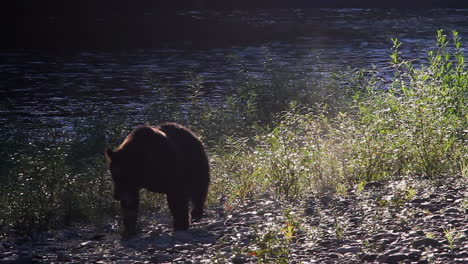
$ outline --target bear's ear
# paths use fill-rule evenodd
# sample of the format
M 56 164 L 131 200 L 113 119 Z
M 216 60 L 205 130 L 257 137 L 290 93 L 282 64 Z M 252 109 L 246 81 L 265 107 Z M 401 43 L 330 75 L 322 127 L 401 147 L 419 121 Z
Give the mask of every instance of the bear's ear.
M 107 158 L 107 159 L 111 161 L 113 159 L 115 152 L 114 153 L 111 149 L 107 149 L 105 153 L 105 155 Z

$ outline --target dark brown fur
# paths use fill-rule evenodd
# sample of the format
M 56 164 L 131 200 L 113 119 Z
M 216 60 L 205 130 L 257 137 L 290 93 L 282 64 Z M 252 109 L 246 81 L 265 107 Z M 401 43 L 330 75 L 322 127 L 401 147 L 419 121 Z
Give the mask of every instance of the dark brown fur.
M 189 211 L 189 203 L 192 202 L 191 219 L 198 219 L 202 216 L 210 179 L 208 159 L 201 141 L 188 129 L 175 123 L 166 123 L 157 127 L 141 126 L 132 131 L 116 151 L 107 150 L 106 155 L 110 161 L 109 166 L 114 184 L 114 198 L 120 201 L 122 209 L 124 225 L 124 236 L 129 236 L 135 233 L 139 201 L 139 190 L 145 188 L 153 192 L 166 194 L 168 205 L 174 218 L 174 230 L 185 230 L 190 226 Z

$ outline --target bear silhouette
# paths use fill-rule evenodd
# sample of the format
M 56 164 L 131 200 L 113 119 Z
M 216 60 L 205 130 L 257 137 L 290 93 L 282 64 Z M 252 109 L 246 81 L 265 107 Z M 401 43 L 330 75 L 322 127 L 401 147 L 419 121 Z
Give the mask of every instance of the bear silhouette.
M 166 194 L 167 203 L 174 220 L 173 225 L 175 231 L 189 229 L 190 219 L 197 220 L 202 217 L 204 206 L 207 196 L 208 188 L 210 181 L 210 171 L 208 159 L 202 143 L 190 130 L 176 123 L 164 123 L 157 127 L 145 126 L 138 127 L 132 131 L 115 151 L 108 149 L 106 155 L 109 161 L 109 167 L 114 185 L 114 198 L 119 201 L 122 209 L 123 227 L 122 236 L 127 237 L 136 234 L 136 224 L 138 216 L 139 198 L 139 190 L 143 188 L 153 192 Z M 192 208 L 189 216 L 190 202 Z

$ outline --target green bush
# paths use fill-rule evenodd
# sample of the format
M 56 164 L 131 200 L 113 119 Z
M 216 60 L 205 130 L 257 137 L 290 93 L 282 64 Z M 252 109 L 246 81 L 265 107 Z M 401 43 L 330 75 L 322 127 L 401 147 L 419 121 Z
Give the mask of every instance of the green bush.
M 442 177 L 450 175 L 459 175 L 463 161 L 468 157 L 466 151 L 468 119 L 467 103 L 468 93 L 468 80 L 458 34 L 454 32 L 454 53 L 450 54 L 447 49 L 449 43 L 441 31 L 438 31 L 436 50 L 429 52 L 428 65 L 420 65 L 419 69 L 414 68 L 411 63 L 398 58 L 400 42 L 394 39 L 394 51 L 391 55 L 394 59 L 395 77 L 388 91 L 371 87 L 363 97 L 358 99 L 360 124 L 366 130 L 368 136 L 366 142 L 371 150 L 374 141 L 380 148 L 376 157 L 380 168 L 366 177 L 368 181 L 373 176 L 387 177 L 401 175 L 419 175 L 430 178 Z M 378 151 L 359 152 L 369 156 Z
M 227 193 L 242 200 L 248 195 L 270 193 L 280 198 L 295 199 L 305 195 L 310 191 L 323 192 L 335 189 L 343 190 L 344 186 L 371 181 L 379 181 L 398 178 L 404 176 L 421 177 L 442 181 L 447 177 L 466 175 L 468 121 L 467 86 L 468 78 L 458 34 L 454 31 L 453 54 L 449 53 L 448 42 L 445 36 L 439 30 L 436 45 L 436 50 L 429 52 L 428 65 L 422 64 L 417 68 L 413 67 L 409 61 L 400 60 L 398 48 L 401 44 L 394 39 L 394 48 L 391 56 L 395 72 L 394 79 L 387 85 L 373 75 L 368 75 L 365 81 L 359 81 L 363 87 L 357 88 L 353 100 L 354 108 L 348 106 L 349 111 L 336 113 L 326 108 L 293 107 L 282 115 L 279 122 L 267 133 L 260 133 L 249 140 L 237 141 L 235 151 L 226 150 L 224 155 L 217 156 L 214 176 L 222 178 L 215 181 L 223 182 L 222 186 L 230 186 L 231 191 L 223 190 L 223 196 Z
M 115 145 L 117 138 L 121 139 L 122 132 L 113 118 L 104 119 L 100 116 L 95 116 L 85 120 L 81 123 L 76 123 L 73 132 L 64 132 L 54 129 L 45 127 L 38 129 L 32 133 L 25 133 L 20 130 L 15 134 L 5 134 L 2 144 L 1 155 L 3 157 L 1 166 L 2 170 L 0 192 L 0 224 L 13 227 L 21 232 L 28 233 L 40 231 L 70 223 L 77 220 L 90 220 L 94 222 L 100 222 L 105 215 L 115 213 L 115 205 L 112 201 L 112 186 L 103 154 L 106 146 Z
M 446 178 L 467 174 L 468 146 L 468 79 L 459 35 L 454 31 L 452 42 L 439 30 L 434 50 L 429 52 L 427 61 L 415 66 L 408 60 L 402 59 L 399 49 L 401 44 L 396 38 L 390 58 L 395 73 L 392 82 L 380 79 L 376 68 L 370 71 L 354 70 L 330 75 L 326 78 L 311 80 L 305 69 L 287 71 L 268 59 L 263 72 L 256 77 L 242 71 L 237 84 L 238 88 L 226 97 L 225 101 L 215 103 L 207 101 L 201 78 L 191 76 L 188 88 L 188 98 L 178 98 L 167 85 L 161 85 L 149 75 L 148 80 L 158 99 L 142 111 L 140 115 L 145 123 L 156 124 L 165 121 L 176 121 L 193 128 L 207 145 L 212 169 L 212 184 L 209 196 L 210 204 L 221 202 L 227 205 L 264 195 L 272 195 L 279 199 L 296 200 L 312 192 L 319 193 L 334 191 L 345 193 L 348 187 L 370 181 L 381 181 L 402 177 L 423 177 L 442 182 Z M 117 214 L 117 205 L 112 199 L 112 185 L 103 153 L 106 147 L 118 146 L 136 123 L 122 113 L 93 114 L 76 124 L 71 132 L 61 132 L 55 129 L 39 129 L 30 133 L 19 128 L 12 132 L 2 128 L 0 156 L 0 225 L 10 226 L 26 233 L 43 230 L 79 219 L 100 223 L 105 216 Z M 163 197 L 144 192 L 142 198 L 142 209 L 163 204 Z

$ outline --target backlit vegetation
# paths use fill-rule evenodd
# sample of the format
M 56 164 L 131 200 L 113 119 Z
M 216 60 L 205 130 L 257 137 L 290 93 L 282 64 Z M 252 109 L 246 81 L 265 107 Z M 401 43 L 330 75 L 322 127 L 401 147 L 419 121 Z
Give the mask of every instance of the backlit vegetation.
M 227 206 L 263 195 L 270 195 L 279 199 L 294 200 L 307 195 L 311 192 L 345 191 L 347 187 L 362 186 L 365 182 L 395 179 L 403 176 L 420 177 L 442 182 L 447 177 L 466 177 L 468 154 L 468 77 L 458 33 L 453 32 L 451 41 L 439 30 L 434 50 L 428 54 L 428 59 L 416 65 L 403 57 L 399 50 L 400 42 L 394 38 L 389 64 L 394 68 L 392 81 L 380 79 L 377 70 L 350 70 L 313 81 L 303 72 L 293 72 L 277 67 L 274 61 L 268 60 L 262 77 L 255 77 L 243 72 L 239 73 L 238 89 L 227 97 L 224 103 L 209 103 L 205 99 L 202 81 L 194 76 L 189 84 L 190 96 L 184 101 L 178 100 L 169 88 L 148 77 L 157 95 L 164 103 L 154 103 L 142 111 L 141 117 L 151 124 L 167 121 L 177 121 L 194 129 L 203 139 L 207 146 L 211 161 L 213 179 L 209 200 L 212 204 L 222 202 Z M 103 152 L 106 147 L 119 145 L 134 124 L 132 119 L 121 114 L 113 116 L 96 115 L 76 124 L 72 132 L 44 128 L 39 131 L 1 131 L 0 226 L 8 226 L 27 233 L 38 231 L 80 220 L 90 220 L 98 224 L 104 217 L 118 213 L 117 205 L 111 198 L 112 187 Z M 145 194 L 142 204 L 153 205 L 160 201 L 159 196 Z M 262 245 L 259 241 L 256 251 L 262 252 Z

